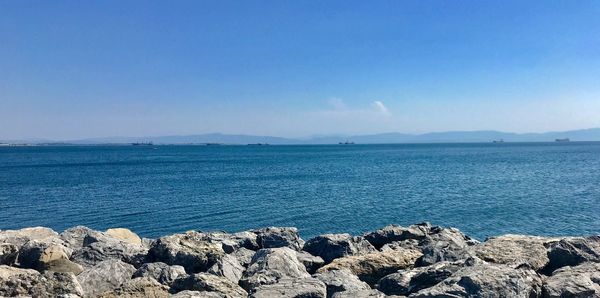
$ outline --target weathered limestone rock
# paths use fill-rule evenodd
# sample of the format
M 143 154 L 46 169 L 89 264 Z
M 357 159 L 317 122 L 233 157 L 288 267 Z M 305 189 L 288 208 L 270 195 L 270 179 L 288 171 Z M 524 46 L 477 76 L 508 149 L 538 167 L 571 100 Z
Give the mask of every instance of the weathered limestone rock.
M 553 275 L 549 277 L 544 281 L 543 290 L 543 298 L 550 298 L 577 297 L 589 297 L 600 298 L 600 263 L 591 263 L 587 262 L 574 267 L 568 266 L 563 267 L 553 272 Z
M 16 245 L 12 243 L 0 243 L 0 265 L 11 265 L 15 264 L 17 258 L 19 247 Z
M 260 248 L 271 248 L 288 247 L 297 251 L 301 250 L 305 242 L 299 237 L 297 228 L 293 227 L 269 227 L 253 231 L 257 236 L 257 243 Z
M 171 296 L 171 298 L 227 298 L 224 294 L 216 292 L 196 291 L 185 290 L 177 293 Z
M 309 278 L 291 279 L 287 278 L 281 279 L 276 283 L 272 284 L 267 284 L 257 287 L 250 297 L 255 298 L 326 298 L 326 289 L 324 284 L 318 280 L 310 277 Z
M 295 250 L 285 247 L 278 248 L 262 249 L 255 254 L 250 265 L 244 273 L 239 284 L 249 292 L 261 285 L 273 284 L 284 278 L 295 279 L 307 278 L 310 277 L 303 264 L 297 259 Z
M 401 249 L 393 251 L 377 252 L 371 253 L 364 255 L 349 256 L 336 259 L 329 264 L 319 269 L 317 272 L 322 273 L 332 270 L 349 270 L 352 274 L 356 275 L 362 280 L 370 284 L 375 284 L 381 278 L 398 270 L 412 267 L 417 259 L 422 256 L 421 252 L 414 250 Z
M 18 263 L 20 267 L 35 269 L 40 271 L 71 272 L 75 274 L 79 274 L 83 271 L 83 267 L 69 260 L 72 250 L 62 245 L 64 243 L 57 238 L 48 238 L 44 240 L 30 240 L 21 247 L 18 253 L 17 263 Z
M 235 256 L 236 258 L 243 267 L 247 267 L 251 262 L 253 257 L 256 252 L 252 250 L 242 247 L 238 249 L 231 253 L 231 255 Z
M 586 237 L 573 237 L 565 238 L 557 242 L 552 243 L 548 245 L 549 247 L 548 255 L 549 261 L 548 266 L 544 270 L 545 273 L 550 273 L 555 270 L 564 266 L 575 266 L 587 262 L 600 262 L 600 235 L 596 236 Z
M 335 293 L 332 297 L 333 298 L 379 298 L 390 297 L 392 296 L 387 296 L 383 293 L 375 289 L 370 289 L 368 290 L 344 291 Z
M 59 273 L 49 272 L 42 274 L 32 269 L 23 269 L 0 265 L 0 297 L 30 296 L 35 297 L 58 297 L 68 295 L 83 296 L 83 291 L 73 273 Z
M 226 278 L 205 273 L 199 273 L 175 279 L 171 287 L 171 292 L 176 293 L 182 291 L 188 290 L 204 292 L 215 292 L 223 295 L 222 297 L 232 298 L 241 297 L 247 297 L 247 293 L 239 286 Z
M 367 241 L 362 237 L 353 237 L 349 234 L 326 234 L 315 237 L 306 242 L 303 248 L 303 250 L 313 255 L 321 257 L 327 263 L 329 263 L 335 259 L 346 256 L 365 254 L 376 251 L 376 249 Z
M 505 264 L 515 268 L 522 266 L 528 266 L 536 271 L 545 267 L 549 261 L 545 244 L 555 240 L 551 238 L 547 238 L 531 236 L 517 235 L 504 235 L 502 236 L 489 238 L 483 243 L 477 246 L 473 246 L 473 250 L 476 256 L 483 260 L 494 263 Z
M 540 297 L 541 293 L 542 281 L 535 271 L 528 268 L 516 269 L 506 265 L 488 263 L 479 261 L 472 266 L 464 267 L 453 274 L 453 275 L 432 287 L 424 289 L 414 294 L 409 297 L 487 297 L 491 298 L 510 297 L 521 298 Z
M 93 230 L 84 226 L 77 226 L 68 229 L 61 233 L 60 237 L 64 242 L 66 246 L 74 250 L 80 249 L 85 246 L 93 242 L 97 242 L 99 238 L 100 239 L 105 236 L 101 232 Z M 86 243 L 86 236 L 88 241 Z
M 309 253 L 304 251 L 299 251 L 301 252 L 296 252 L 297 258 L 304 265 L 306 269 L 310 274 L 314 273 L 317 269 L 323 266 L 325 262 L 324 261 L 321 257 L 315 256 Z
M 105 234 L 109 236 L 123 241 L 129 243 L 138 245 L 142 245 L 142 241 L 140 237 L 136 234 L 131 231 L 131 230 L 123 228 L 114 228 L 106 230 Z
M 107 237 L 93 238 L 88 236 L 84 240 L 86 245 L 79 249 L 75 250 L 71 258 L 73 261 L 86 267 L 92 267 L 104 261 L 113 259 L 116 260 L 120 260 L 124 262 L 138 267 L 145 262 L 145 260 L 148 250 L 141 245 L 133 244 L 113 238 Z
M 8 230 L 0 231 L 0 243 L 11 243 L 19 247 L 23 245 L 27 242 L 31 240 L 36 240 L 43 241 L 47 240 L 51 238 L 56 238 L 59 234 L 51 229 L 43 227 L 32 227 L 18 230 Z
M 382 246 L 379 250 L 382 251 L 387 251 L 399 249 L 408 249 L 421 250 L 421 248 L 419 245 L 420 240 L 412 239 L 406 239 L 408 240 L 398 241 L 394 241 L 386 244 Z
M 211 267 L 225 255 L 221 243 L 217 242 L 212 242 L 206 239 L 205 235 L 198 232 L 190 231 L 183 234 L 177 234 L 159 238 L 153 243 L 148 253 L 148 260 L 163 262 L 170 265 L 182 265 L 188 273 L 193 273 L 205 271 Z
M 420 240 L 424 239 L 428 233 L 432 226 L 428 223 L 419 223 L 421 224 L 412 225 L 408 227 L 404 227 L 397 225 L 389 225 L 383 228 L 373 232 L 365 234 L 364 238 L 372 244 L 375 248 L 379 249 L 386 244 L 396 241 L 402 241 L 411 239 Z
M 441 262 L 428 266 L 402 270 L 399 271 L 386 276 L 379 280 L 376 288 L 387 295 L 408 295 L 423 289 L 431 287 L 446 279 L 466 265 L 462 262 Z
M 171 266 L 161 262 L 157 262 L 155 263 L 146 263 L 136 270 L 132 277 L 147 277 L 152 278 L 162 284 L 170 286 L 174 280 L 181 276 L 185 276 L 186 274 L 185 270 L 182 266 L 176 265 Z
M 228 254 L 233 252 L 241 248 L 244 248 L 252 250 L 257 250 L 260 248 L 257 242 L 257 236 L 255 233 L 247 231 L 229 234 L 225 232 L 198 232 L 204 240 L 214 243 L 221 243 L 223 250 Z
M 105 292 L 97 297 L 101 298 L 166 298 L 170 297 L 167 286 L 161 284 L 154 279 L 147 277 L 141 277 L 126 281 L 122 285 L 111 291 Z
M 224 277 L 237 284 L 242 276 L 242 274 L 245 269 L 240 263 L 235 256 L 231 255 L 225 255 L 219 260 L 210 268 L 209 268 L 207 272 L 215 275 Z
M 335 293 L 345 291 L 352 291 L 371 290 L 370 286 L 366 283 L 360 280 L 358 277 L 347 270 L 333 270 L 313 275 L 313 277 L 319 280 L 325 284 L 327 291 L 327 297 L 331 297 Z
M 133 274 L 136 270 L 133 266 L 116 259 L 108 259 L 110 260 L 103 261 L 92 267 L 86 269 L 76 277 L 83 288 L 87 296 L 95 296 L 115 289 L 122 285 L 126 281 L 131 280 Z

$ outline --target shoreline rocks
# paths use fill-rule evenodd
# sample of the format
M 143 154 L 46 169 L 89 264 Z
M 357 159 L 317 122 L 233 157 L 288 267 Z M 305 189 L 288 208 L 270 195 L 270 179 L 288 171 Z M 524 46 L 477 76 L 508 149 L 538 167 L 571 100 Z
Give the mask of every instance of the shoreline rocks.
M 326 234 L 303 241 L 295 227 L 270 227 L 234 233 L 193 231 L 164 236 L 154 240 L 142 238 L 126 228 L 115 228 L 104 231 L 97 231 L 81 226 L 70 228 L 61 233 L 42 227 L 0 231 L 0 297 L 61 297 L 65 298 L 110 297 L 293 297 L 302 298 L 361 297 L 592 297 L 600 298 L 600 236 L 578 237 L 543 237 L 523 235 L 503 235 L 491 237 L 480 243 L 456 229 L 422 223 L 406 227 L 390 225 L 364 235 Z

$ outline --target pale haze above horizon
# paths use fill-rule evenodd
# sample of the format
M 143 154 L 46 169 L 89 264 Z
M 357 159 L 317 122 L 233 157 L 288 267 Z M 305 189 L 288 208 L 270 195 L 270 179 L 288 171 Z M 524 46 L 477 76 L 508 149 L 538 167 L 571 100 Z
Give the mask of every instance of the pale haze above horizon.
M 0 1 L 0 139 L 42 138 L 59 140 L 116 136 L 146 136 L 218 133 L 301 137 L 332 134 L 413 133 L 460 130 L 494 130 L 516 132 L 547 132 L 600 127 L 600 1 L 158 1 Z

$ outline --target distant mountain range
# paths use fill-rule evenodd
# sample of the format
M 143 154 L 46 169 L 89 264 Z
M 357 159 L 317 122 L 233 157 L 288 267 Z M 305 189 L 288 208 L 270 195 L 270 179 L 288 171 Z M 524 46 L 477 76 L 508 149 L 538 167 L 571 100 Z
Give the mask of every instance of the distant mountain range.
M 223 134 L 218 133 L 191 135 L 183 135 L 144 137 L 120 137 L 94 138 L 75 140 L 60 141 L 60 143 L 79 144 L 127 144 L 137 142 L 152 142 L 156 144 L 205 144 L 209 143 L 224 144 L 271 144 L 275 145 L 290 144 L 335 144 L 348 141 L 360 144 L 403 143 L 454 143 L 489 142 L 502 140 L 506 142 L 551 142 L 557 139 L 568 138 L 572 141 L 600 141 L 600 128 L 587 129 L 558 132 L 534 133 L 514 133 L 495 131 L 454 131 L 419 134 L 388 133 L 365 135 L 351 135 L 317 136 L 303 139 L 266 136 Z M 51 140 L 36 140 L 0 141 L 0 143 L 22 143 L 37 144 L 58 142 Z

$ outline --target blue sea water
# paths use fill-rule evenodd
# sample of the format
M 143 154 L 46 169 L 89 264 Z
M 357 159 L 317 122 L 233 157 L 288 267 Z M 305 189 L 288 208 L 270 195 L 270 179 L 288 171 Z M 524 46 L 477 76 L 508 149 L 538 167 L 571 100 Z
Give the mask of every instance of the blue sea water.
M 522 233 L 542 235 L 579 235 L 600 234 L 600 143 L 436 144 L 293 146 L 76 146 L 54 147 L 0 147 L 0 230 L 33 226 L 47 226 L 59 231 L 75 225 L 84 225 L 97 229 L 126 226 L 144 237 L 154 237 L 193 229 L 236 231 L 266 226 L 297 226 L 305 238 L 328 232 L 362 233 L 392 223 L 405 225 L 425 221 L 458 228 L 478 239 L 505 233 Z

